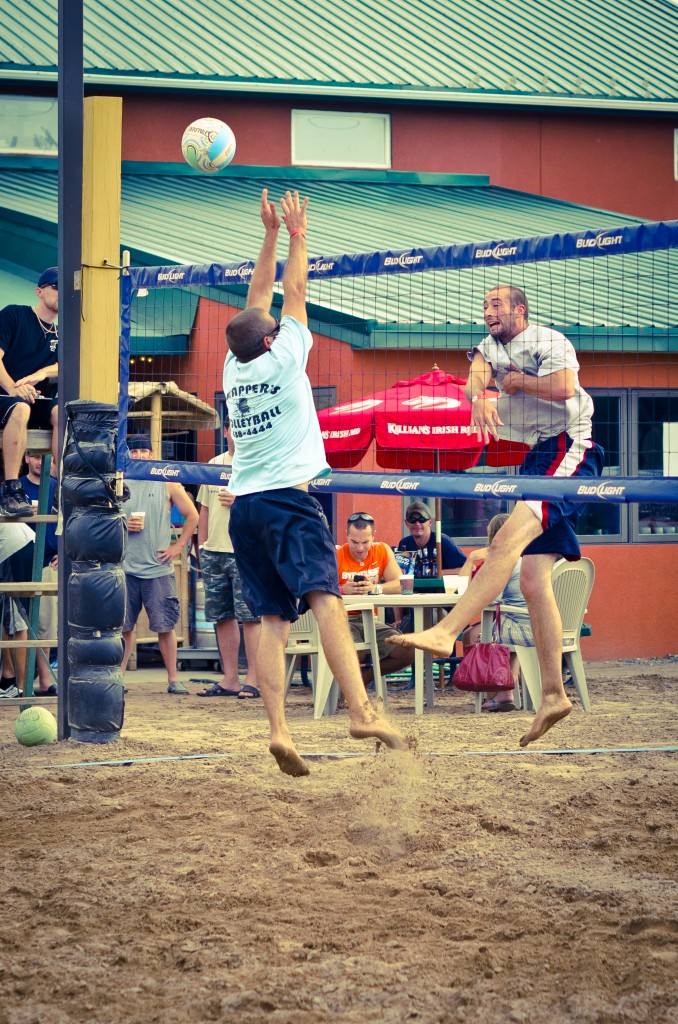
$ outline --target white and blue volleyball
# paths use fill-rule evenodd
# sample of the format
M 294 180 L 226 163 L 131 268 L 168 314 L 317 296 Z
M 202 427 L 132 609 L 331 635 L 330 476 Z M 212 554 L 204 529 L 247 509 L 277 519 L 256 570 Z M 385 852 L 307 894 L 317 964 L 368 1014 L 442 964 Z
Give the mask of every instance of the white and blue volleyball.
M 230 164 L 236 152 L 236 142 L 234 134 L 230 127 L 219 119 L 211 117 L 204 117 L 192 122 L 183 133 L 181 145 L 183 155 L 188 164 L 196 170 L 209 174 L 217 173 Z

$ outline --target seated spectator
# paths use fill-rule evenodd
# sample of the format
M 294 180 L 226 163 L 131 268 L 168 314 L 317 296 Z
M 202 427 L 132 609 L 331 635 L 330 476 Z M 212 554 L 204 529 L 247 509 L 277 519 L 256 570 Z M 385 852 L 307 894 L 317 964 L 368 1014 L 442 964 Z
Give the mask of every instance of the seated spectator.
M 340 593 L 350 595 L 366 595 L 380 585 L 384 594 L 400 594 L 400 578 L 402 573 L 395 560 L 394 553 L 388 544 L 374 541 L 374 518 L 366 513 L 353 513 L 347 520 L 347 543 L 337 547 Z M 393 627 L 377 623 L 377 640 L 382 676 L 401 670 L 413 663 L 413 653 L 410 649 L 386 646 L 386 638 L 400 632 Z M 364 642 L 364 632 L 361 613 L 349 611 L 349 626 L 355 642 Z M 374 674 L 371 668 L 363 668 L 362 673 L 366 684 L 373 680 Z M 362 662 L 368 652 L 359 652 L 359 657 Z
M 52 523 L 46 525 L 42 575 L 42 582 L 58 582 L 58 543 L 56 535 L 56 524 Z M 58 622 L 57 598 L 44 596 L 40 600 L 38 631 L 38 639 L 54 640 L 57 636 Z M 21 479 L 27 499 L 37 508 L 43 457 L 26 453 L 25 457 L 28 473 Z M 33 690 L 36 695 L 56 695 L 57 688 L 53 681 L 49 666 L 50 646 L 43 649 L 44 657 L 38 654 L 36 664 L 38 676 L 38 686 Z M 56 484 L 56 477 L 50 477 L 49 485 L 48 512 L 53 509 Z
M 32 507 L 18 478 L 26 448 L 28 428 L 52 429 L 52 449 L 55 460 L 57 456 L 57 413 L 56 380 L 58 372 L 58 267 L 49 267 L 41 274 L 36 287 L 37 301 L 35 306 L 9 305 L 0 311 L 0 425 L 3 430 L 3 448 L 5 479 L 0 485 L 0 515 L 9 518 L 33 515 Z
M 493 638 L 499 642 L 530 647 L 535 646 L 527 606 L 520 588 L 520 576 L 521 560 L 519 558 L 504 589 L 494 602 L 515 607 L 515 611 L 501 613 L 501 633 L 497 635 L 496 623 L 493 624 Z M 469 564 L 473 567 L 473 572 L 480 571 L 488 550 L 500 529 L 509 518 L 507 513 L 494 516 L 490 521 L 487 528 L 489 546 L 473 551 L 469 556 Z M 482 710 L 486 712 L 506 712 L 515 710 L 514 690 L 496 690 L 486 692 L 486 698 L 482 705 Z M 466 629 L 462 637 L 465 649 L 476 643 L 480 639 L 481 627 L 479 622 L 471 625 Z M 518 679 L 519 667 L 517 654 L 511 653 L 511 664 L 514 680 Z
M 412 570 L 416 576 L 422 576 L 422 562 L 433 568 L 431 575 L 437 575 L 437 565 L 436 538 L 431 528 L 433 520 L 431 511 L 427 505 L 420 501 L 414 501 L 406 508 L 405 521 L 410 531 L 410 536 L 402 537 L 397 548 L 398 552 L 407 552 L 413 554 Z M 460 573 L 466 563 L 466 557 L 449 536 L 442 534 L 441 541 L 442 573 Z
M 433 520 L 431 511 L 427 505 L 420 501 L 414 501 L 406 508 L 405 521 L 410 531 L 410 536 L 403 537 L 399 542 L 396 554 L 396 559 L 402 570 L 412 572 L 419 579 L 422 575 L 437 576 L 437 560 L 436 539 L 431 527 Z M 450 537 L 444 534 L 441 537 L 441 555 L 443 575 L 452 574 L 467 575 L 470 571 L 466 557 Z M 413 630 L 413 612 L 408 608 L 399 621 L 396 617 L 396 623 L 402 632 L 410 634 Z M 402 552 L 410 556 L 409 567 L 403 560 Z

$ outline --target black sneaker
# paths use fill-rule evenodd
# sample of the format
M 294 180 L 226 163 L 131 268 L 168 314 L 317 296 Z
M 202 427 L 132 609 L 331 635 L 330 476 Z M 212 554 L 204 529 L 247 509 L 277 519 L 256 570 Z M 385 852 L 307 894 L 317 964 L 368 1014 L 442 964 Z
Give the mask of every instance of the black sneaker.
M 0 514 L 7 518 L 26 517 L 30 517 L 34 515 L 34 511 L 30 501 L 28 500 L 20 480 L 14 480 L 6 480 L 0 484 Z

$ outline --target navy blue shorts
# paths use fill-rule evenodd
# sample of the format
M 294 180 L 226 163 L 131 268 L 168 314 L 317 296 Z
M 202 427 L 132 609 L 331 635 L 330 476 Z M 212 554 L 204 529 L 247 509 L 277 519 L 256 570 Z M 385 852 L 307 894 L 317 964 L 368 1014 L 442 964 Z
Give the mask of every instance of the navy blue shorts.
M 564 477 L 582 476 L 597 477 L 601 475 L 604 462 L 604 450 L 590 440 L 573 440 L 565 431 L 538 444 L 527 454 L 519 474 Z M 556 554 L 573 562 L 581 557 L 580 545 L 575 531 L 577 522 L 585 503 L 565 501 L 547 501 L 527 500 L 526 504 L 538 518 L 544 531 L 524 549 L 523 555 L 542 554 Z
M 229 529 L 241 578 L 243 597 L 252 614 L 258 618 L 265 615 L 278 616 L 293 623 L 306 608 L 303 598 L 312 591 L 325 591 L 340 597 L 338 570 L 335 546 L 319 502 L 305 491 L 295 488 L 285 488 L 237 497 L 231 508 Z
M 52 429 L 51 414 L 54 407 L 58 405 L 58 398 L 39 398 L 32 404 L 26 402 L 30 407 L 30 414 L 28 424 L 28 429 Z M 0 426 L 4 426 L 14 407 L 25 400 L 12 396 L 1 394 L 0 399 Z

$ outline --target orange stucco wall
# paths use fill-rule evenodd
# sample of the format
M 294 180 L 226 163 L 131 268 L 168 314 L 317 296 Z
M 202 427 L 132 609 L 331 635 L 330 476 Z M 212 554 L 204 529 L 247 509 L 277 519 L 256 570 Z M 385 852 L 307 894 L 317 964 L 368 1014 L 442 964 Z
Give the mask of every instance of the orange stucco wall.
M 402 106 L 300 99 L 296 102 L 234 95 L 201 93 L 184 95 L 137 95 L 124 97 L 122 159 L 181 162 L 180 141 L 184 129 L 193 119 L 208 114 L 225 120 L 234 130 L 237 142 L 236 164 L 287 166 L 291 164 L 290 111 L 293 107 L 350 110 L 378 109 L 391 114 L 392 169 L 421 172 L 490 174 L 492 184 L 655 220 L 674 218 L 678 209 L 678 185 L 673 176 L 673 145 L 674 117 L 547 111 L 517 111 L 508 109 Z M 147 131 L 149 122 L 155 126 L 152 134 Z

